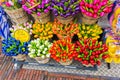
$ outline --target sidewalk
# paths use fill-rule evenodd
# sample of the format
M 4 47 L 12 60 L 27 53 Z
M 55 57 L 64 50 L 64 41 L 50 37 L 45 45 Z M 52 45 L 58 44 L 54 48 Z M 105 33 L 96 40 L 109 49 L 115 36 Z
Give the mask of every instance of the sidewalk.
M 36 70 L 28 69 L 21 69 L 21 70 L 16 72 L 16 71 L 13 70 L 13 63 L 11 63 L 11 58 L 9 57 L 3 56 L 5 55 L 0 55 L 0 80 L 107 80 L 109 79 L 105 79 L 98 77 L 92 78 L 91 79 L 89 75 L 89 77 L 73 75 L 69 74 L 54 73 L 52 73 L 45 71 Z

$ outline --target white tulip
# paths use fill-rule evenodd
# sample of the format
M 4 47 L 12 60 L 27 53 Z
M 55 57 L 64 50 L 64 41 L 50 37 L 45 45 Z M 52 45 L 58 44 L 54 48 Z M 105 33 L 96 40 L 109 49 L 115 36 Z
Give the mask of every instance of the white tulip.
M 44 51 L 47 51 L 49 49 L 45 48 L 44 47 Z
M 50 57 L 50 56 L 49 52 L 46 56 L 46 57 Z
M 42 54 L 38 53 L 37 56 L 40 56 Z
M 46 54 L 46 51 L 41 52 L 44 54 Z
M 46 56 L 42 55 L 41 58 L 44 59 L 45 57 Z

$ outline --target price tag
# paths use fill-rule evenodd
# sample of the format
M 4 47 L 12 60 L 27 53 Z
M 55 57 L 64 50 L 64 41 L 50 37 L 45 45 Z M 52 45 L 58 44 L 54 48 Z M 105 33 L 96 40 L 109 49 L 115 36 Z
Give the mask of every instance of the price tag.
M 30 34 L 26 31 L 22 29 L 19 29 L 14 32 L 14 36 L 16 40 L 20 40 L 22 42 L 28 42 L 30 39 Z

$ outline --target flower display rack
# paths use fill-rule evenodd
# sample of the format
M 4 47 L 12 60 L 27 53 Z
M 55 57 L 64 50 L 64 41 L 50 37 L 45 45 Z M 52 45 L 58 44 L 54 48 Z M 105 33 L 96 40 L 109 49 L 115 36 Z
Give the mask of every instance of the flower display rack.
M 89 70 L 93 71 L 97 71 L 98 70 L 97 66 L 91 67 L 86 67 L 79 63 L 80 62 L 74 61 L 73 62 L 71 65 L 65 66 L 62 65 L 58 63 L 52 59 L 47 63 L 46 64 L 42 64 L 38 63 L 35 59 L 32 59 L 30 58 L 28 56 L 26 61 L 18 61 L 14 59 L 11 61 L 15 64 L 16 64 L 18 65 L 14 67 L 18 67 L 16 68 L 21 69 L 23 64 L 27 65 L 40 66 L 49 67 L 62 68 L 75 69 Z

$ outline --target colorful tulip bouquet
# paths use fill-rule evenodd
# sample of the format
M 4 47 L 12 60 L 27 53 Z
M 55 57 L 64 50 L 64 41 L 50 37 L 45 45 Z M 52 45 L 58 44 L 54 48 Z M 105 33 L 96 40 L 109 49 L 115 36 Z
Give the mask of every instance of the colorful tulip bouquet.
M 95 40 L 88 38 L 90 39 L 82 39 L 76 42 L 75 46 L 77 53 L 76 58 L 75 56 L 75 60 L 76 60 L 80 61 L 83 65 L 88 66 L 100 65 L 102 59 L 106 59 L 108 56 L 108 46 L 107 48 L 106 44 L 102 44 L 102 42 L 97 42 L 99 41 Z
M 49 40 L 41 40 L 38 38 L 36 39 L 31 41 L 29 45 L 28 46 L 29 54 L 28 54 L 31 58 L 35 58 L 39 63 L 47 63 L 49 61 L 50 57 L 49 49 L 52 45 L 53 44 L 47 41 Z
M 14 32 L 19 29 L 22 29 L 26 31 L 31 35 L 32 35 L 32 28 L 31 30 L 33 22 L 31 21 L 32 22 L 27 22 L 22 24 L 16 25 L 11 25 L 13 26 L 9 28 L 11 32 L 11 36 L 14 37 Z
M 27 45 L 28 47 L 29 42 L 21 42 L 12 37 L 7 38 L 9 39 L 4 39 L 2 42 L 2 50 L 3 54 L 5 54 L 7 56 L 11 56 L 16 59 L 19 60 L 25 60 L 26 58 L 27 53 L 28 55 L 28 50 Z
M 52 58 L 58 62 L 63 65 L 70 65 L 71 64 L 73 59 L 75 55 L 74 52 L 75 54 L 74 49 L 74 45 L 75 44 L 71 43 L 71 39 L 69 38 L 64 38 L 66 39 L 59 40 L 54 42 L 52 46 L 49 51 L 51 54 L 51 58 Z
M 66 24 L 73 20 L 73 17 L 71 16 L 73 16 L 79 12 L 79 4 L 80 0 L 52 0 L 51 7 L 52 10 L 54 15 L 57 16 L 58 19 L 61 23 Z
M 50 19 L 50 7 L 51 9 L 50 4 L 50 0 L 33 0 L 29 1 L 25 1 L 27 2 L 23 5 L 22 4 L 22 8 L 29 14 L 33 14 L 32 15 L 35 19 L 36 20 L 37 20 L 41 23 L 45 23 L 49 21 Z
M 34 35 L 35 38 L 39 38 L 44 40 L 49 39 L 53 37 L 52 27 L 52 23 L 49 22 L 45 24 L 41 24 L 37 22 L 36 22 L 33 24 L 33 28 L 32 33 L 36 35 Z
M 86 25 L 82 24 L 80 25 L 79 23 L 79 33 L 77 33 L 78 37 L 78 38 L 82 38 L 86 39 L 86 38 L 99 39 L 100 38 L 100 34 L 102 34 L 102 30 L 100 26 L 96 24 L 94 25 Z
M 56 34 L 59 39 L 62 39 L 66 37 L 71 37 L 71 38 L 75 35 L 73 34 L 77 34 L 79 32 L 78 28 L 79 30 L 78 25 L 78 24 L 71 22 L 71 23 L 66 25 L 61 23 L 56 19 L 55 20 L 53 24 L 52 29 L 54 33 L 55 34 Z
M 82 13 L 83 16 L 82 21 L 83 23 L 88 24 L 95 24 L 97 21 L 97 19 L 103 16 L 107 13 L 111 12 L 113 4 L 112 3 L 110 0 L 81 0 L 80 5 L 80 9 Z
M 18 1 L 20 0 L 9 0 L 5 1 L 2 5 L 2 6 L 5 10 L 6 12 L 10 17 L 12 21 L 16 24 L 20 24 L 28 21 L 28 16 L 27 15 L 22 8 L 22 6 L 21 2 Z

